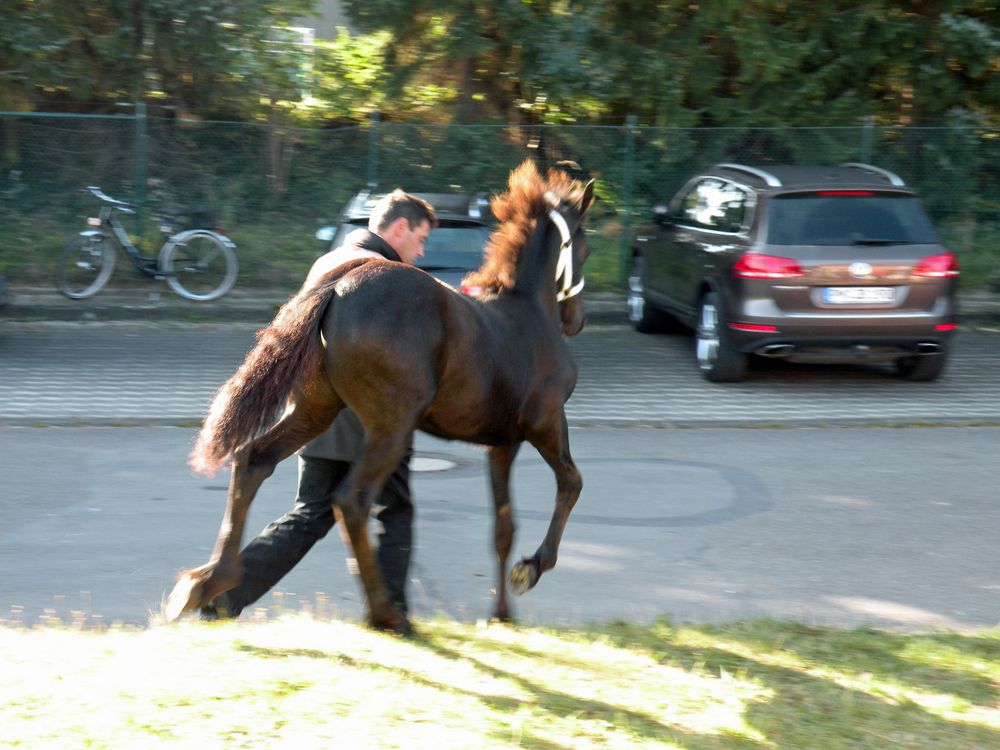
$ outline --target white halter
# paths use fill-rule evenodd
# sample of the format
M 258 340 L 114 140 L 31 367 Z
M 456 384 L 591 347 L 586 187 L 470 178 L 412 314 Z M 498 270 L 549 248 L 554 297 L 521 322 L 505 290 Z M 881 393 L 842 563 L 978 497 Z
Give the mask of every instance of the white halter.
M 568 225 L 563 217 L 554 209 L 550 209 L 549 217 L 559 230 L 562 239 L 556 269 L 555 279 L 559 288 L 557 292 L 557 301 L 564 301 L 580 293 L 584 286 L 584 279 L 581 274 L 581 279 L 577 284 L 573 285 L 573 245 Z

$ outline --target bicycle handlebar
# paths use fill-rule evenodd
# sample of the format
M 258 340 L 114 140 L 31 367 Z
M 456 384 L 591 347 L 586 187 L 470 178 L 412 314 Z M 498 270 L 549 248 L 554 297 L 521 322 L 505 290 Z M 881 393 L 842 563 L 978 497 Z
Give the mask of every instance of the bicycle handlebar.
M 99 186 L 88 186 L 86 189 L 92 194 L 100 200 L 113 206 L 117 209 L 127 213 L 134 213 L 134 209 L 128 203 L 113 198 L 104 193 Z

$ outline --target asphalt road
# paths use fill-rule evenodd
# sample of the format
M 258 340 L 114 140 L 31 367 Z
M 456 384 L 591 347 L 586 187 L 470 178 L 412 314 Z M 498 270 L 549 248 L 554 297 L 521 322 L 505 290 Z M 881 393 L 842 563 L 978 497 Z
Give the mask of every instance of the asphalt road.
M 574 452 L 586 485 L 567 528 L 558 564 L 535 588 L 513 602 L 522 622 L 550 624 L 618 620 L 648 621 L 665 614 L 681 621 L 720 621 L 768 615 L 827 625 L 875 624 L 906 629 L 993 627 L 1000 619 L 1000 572 L 995 561 L 1000 522 L 994 459 L 1000 428 L 710 428 L 685 430 L 594 427 L 571 429 Z M 223 511 L 226 476 L 207 479 L 189 474 L 183 462 L 195 434 L 191 428 L 12 428 L 0 428 L 0 473 L 4 478 L 0 509 L 0 614 L 31 622 L 49 613 L 63 620 L 147 622 L 180 569 L 206 562 Z M 414 481 L 417 515 L 411 602 L 418 618 L 446 615 L 468 621 L 489 616 L 494 575 L 490 541 L 491 513 L 481 449 L 422 438 L 416 443 L 423 468 L 452 467 L 418 472 Z M 347 571 L 343 543 L 336 533 L 322 542 L 260 607 L 315 608 L 325 616 L 360 617 L 359 589 Z M 551 511 L 555 487 L 550 472 L 533 451 L 525 450 L 515 465 L 516 554 L 530 554 L 540 542 Z M 261 490 L 248 522 L 252 534 L 288 507 L 294 487 L 296 462 L 287 460 Z
M 679 620 L 713 621 L 767 615 L 835 625 L 870 623 L 908 629 L 993 627 L 1000 618 L 1000 578 L 994 557 L 1000 530 L 995 459 L 1000 420 L 999 336 L 970 330 L 959 334 L 953 366 L 937 384 L 904 384 L 883 367 L 768 367 L 738 386 L 712 386 L 697 376 L 685 337 L 641 336 L 620 325 L 593 326 L 573 343 L 581 382 L 569 406 L 573 447 L 587 486 L 566 531 L 559 565 L 514 605 L 525 622 L 568 623 L 617 619 L 648 620 L 667 614 Z M 59 324 L 0 324 L 0 571 L 0 618 L 34 621 L 42 616 L 145 623 L 180 569 L 206 560 L 222 513 L 226 476 L 209 480 L 189 474 L 184 462 L 200 412 L 252 342 L 252 327 L 227 325 Z M 464 620 L 489 616 L 493 574 L 490 549 L 490 509 L 481 449 L 419 437 L 415 485 L 418 513 L 412 602 L 419 618 L 441 613 Z M 339 537 L 320 545 L 261 607 L 306 607 L 351 618 L 359 615 L 358 588 L 347 571 Z M 515 464 L 515 507 L 520 526 L 516 552 L 529 555 L 542 538 L 555 488 L 548 468 L 527 448 Z M 287 508 L 294 487 L 295 461 L 287 461 L 264 486 L 249 521 L 253 532 Z

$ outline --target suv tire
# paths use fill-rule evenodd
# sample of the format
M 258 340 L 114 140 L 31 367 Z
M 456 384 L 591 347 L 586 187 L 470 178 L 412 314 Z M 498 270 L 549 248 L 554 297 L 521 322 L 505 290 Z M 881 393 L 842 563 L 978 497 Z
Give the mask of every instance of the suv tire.
M 914 382 L 928 382 L 936 380 L 942 373 L 947 363 L 948 355 L 947 349 L 943 349 L 941 353 L 937 354 L 904 357 L 896 361 L 896 369 L 899 376 L 904 379 Z
M 635 253 L 632 258 L 628 279 L 627 308 L 629 319 L 637 332 L 644 333 L 654 333 L 667 329 L 671 322 L 668 314 L 652 306 L 645 297 L 645 261 L 641 254 Z
M 697 363 L 704 377 L 711 382 L 733 382 L 742 380 L 746 373 L 748 361 L 748 355 L 738 351 L 729 342 L 723 325 L 719 298 L 717 292 L 708 292 L 702 297 L 699 307 L 695 337 Z

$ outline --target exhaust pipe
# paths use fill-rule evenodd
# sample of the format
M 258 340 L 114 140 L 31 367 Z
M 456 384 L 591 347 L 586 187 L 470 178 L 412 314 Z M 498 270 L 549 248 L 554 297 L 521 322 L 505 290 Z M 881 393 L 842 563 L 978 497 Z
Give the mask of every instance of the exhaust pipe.
M 771 344 L 762 347 L 756 350 L 756 354 L 767 357 L 776 358 L 782 358 L 790 356 L 794 351 L 795 347 L 791 344 Z
M 921 342 L 916 345 L 916 353 L 919 355 L 927 355 L 940 354 L 943 350 L 940 344 L 932 342 Z

